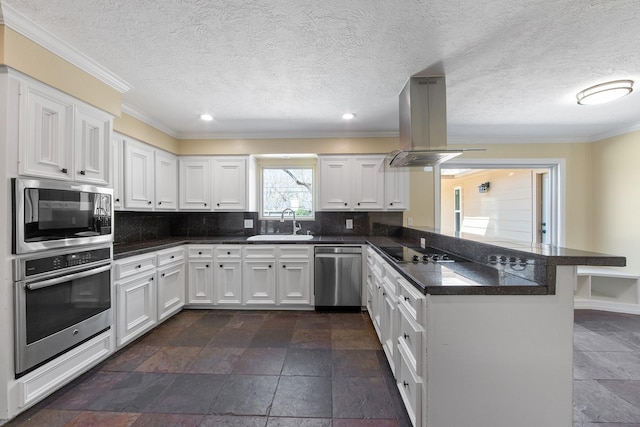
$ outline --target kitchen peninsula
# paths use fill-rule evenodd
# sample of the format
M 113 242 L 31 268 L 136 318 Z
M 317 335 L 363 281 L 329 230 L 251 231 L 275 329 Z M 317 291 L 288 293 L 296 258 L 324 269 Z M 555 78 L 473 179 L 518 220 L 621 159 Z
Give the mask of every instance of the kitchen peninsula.
M 577 265 L 624 266 L 625 258 L 548 246 L 528 247 L 515 243 L 487 244 L 474 239 L 443 235 L 427 229 L 397 228 L 393 230 L 378 225 L 379 235 L 346 236 L 319 235 L 306 242 L 284 243 L 276 238 L 272 241 L 250 242 L 243 236 L 175 237 L 160 240 L 115 245 L 114 256 L 116 261 L 181 246 L 201 248 L 232 248 L 301 247 L 329 244 L 364 245 L 367 255 L 363 302 L 366 306 L 397 382 L 399 390 L 414 426 L 470 425 L 487 426 L 509 426 L 572 425 L 573 301 Z M 465 260 L 455 267 L 400 261 L 389 255 L 389 248 L 420 248 L 422 238 L 426 245 Z

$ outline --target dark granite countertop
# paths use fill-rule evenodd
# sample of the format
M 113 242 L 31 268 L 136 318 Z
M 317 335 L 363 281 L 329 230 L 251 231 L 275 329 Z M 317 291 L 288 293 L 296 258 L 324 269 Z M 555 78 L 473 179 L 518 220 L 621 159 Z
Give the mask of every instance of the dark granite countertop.
M 555 265 L 587 265 L 624 266 L 626 258 L 617 256 L 553 247 L 532 247 L 511 242 L 502 246 L 498 242 L 484 243 L 464 238 L 442 235 L 429 231 L 428 238 L 433 238 L 429 245 L 460 256 L 469 261 L 452 264 L 430 264 L 398 262 L 385 254 L 380 247 L 397 245 L 417 246 L 415 236 L 410 235 L 400 238 L 380 236 L 315 236 L 311 239 L 302 241 L 272 240 L 248 241 L 246 236 L 192 237 L 174 237 L 167 239 L 130 243 L 114 243 L 114 260 L 187 244 L 301 244 L 309 245 L 330 244 L 370 244 L 384 260 L 394 267 L 399 273 L 423 293 L 435 295 L 541 295 L 555 294 Z M 529 263 L 524 271 L 509 268 L 509 265 L 497 265 L 488 261 L 492 254 L 504 255 L 526 256 Z

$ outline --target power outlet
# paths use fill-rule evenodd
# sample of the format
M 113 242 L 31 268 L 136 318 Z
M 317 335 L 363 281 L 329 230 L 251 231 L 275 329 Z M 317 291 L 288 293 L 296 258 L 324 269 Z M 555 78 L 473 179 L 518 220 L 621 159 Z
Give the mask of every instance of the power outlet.
M 412 226 L 413 224 L 413 219 L 412 217 L 408 217 L 407 220 L 407 224 L 408 226 Z
M 346 219 L 346 229 L 353 229 L 353 219 Z
M 424 249 L 426 247 L 426 243 L 425 238 L 420 238 L 420 247 Z
M 253 228 L 253 219 L 244 219 L 244 228 Z

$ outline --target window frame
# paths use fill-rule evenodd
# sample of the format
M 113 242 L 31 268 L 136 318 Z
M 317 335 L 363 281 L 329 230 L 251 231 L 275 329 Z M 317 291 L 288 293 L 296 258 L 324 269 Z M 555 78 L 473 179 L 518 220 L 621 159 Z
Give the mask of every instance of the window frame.
M 311 169 L 312 173 L 312 216 L 296 217 L 296 221 L 315 221 L 316 217 L 318 192 L 317 167 L 317 162 L 315 158 L 303 158 L 301 159 L 260 159 L 258 163 L 258 172 L 257 176 L 258 186 L 258 216 L 259 220 L 279 220 L 279 217 L 273 216 L 263 216 L 264 204 L 263 173 L 264 169 Z

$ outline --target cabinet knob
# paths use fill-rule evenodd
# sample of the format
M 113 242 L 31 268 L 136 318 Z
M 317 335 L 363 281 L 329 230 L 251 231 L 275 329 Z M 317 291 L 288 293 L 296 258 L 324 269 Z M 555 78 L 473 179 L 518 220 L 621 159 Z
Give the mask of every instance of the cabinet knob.
M 403 385 L 405 388 L 408 387 L 409 384 L 405 381 L 404 380 Z
M 155 279 L 152 277 L 151 276 L 149 280 L 152 281 Z
M 161 205 L 162 203 L 163 202 L 158 202 L 158 205 Z
M 220 268 L 223 268 L 223 264 L 220 264 Z
M 153 203 L 150 201 L 148 201 L 148 205 L 151 205 Z
M 67 174 L 68 171 L 67 168 L 63 168 L 59 171 L 62 173 Z
M 201 255 L 202 253 L 203 252 L 199 251 L 198 254 Z
M 79 174 L 84 176 L 85 174 L 86 176 L 86 172 L 84 170 L 80 170 L 82 171 L 79 171 Z
M 141 265 L 137 265 L 136 268 L 140 269 L 141 267 Z
M 174 255 L 173 254 L 170 258 L 172 259 L 176 257 Z
M 383 296 L 386 296 L 388 294 L 385 292 L 383 292 Z
M 344 206 L 348 206 L 348 202 L 347 204 L 345 201 Z
M 409 301 L 410 299 L 410 298 L 405 296 L 404 299 L 405 301 Z
M 281 266 L 284 268 L 286 268 L 286 265 Z
M 403 334 L 403 336 L 405 340 L 409 338 L 409 335 L 407 334 Z
M 388 205 L 393 206 L 393 202 L 389 202 L 391 203 Z
M 232 253 L 229 251 L 228 250 L 227 255 L 230 255 Z
M 269 265 L 268 268 L 272 268 L 272 265 Z
M 207 264 L 206 263 L 205 268 L 209 268 L 209 265 Z
M 120 202 L 120 199 L 118 198 L 115 199 L 116 202 Z
M 220 205 L 220 203 L 215 204 L 219 207 Z
M 204 203 L 205 208 L 207 205 L 207 203 Z
M 165 277 L 165 273 L 163 273 L 162 272 L 161 277 Z
M 360 206 L 361 204 L 362 203 L 358 202 L 357 205 Z

